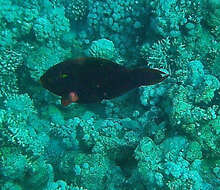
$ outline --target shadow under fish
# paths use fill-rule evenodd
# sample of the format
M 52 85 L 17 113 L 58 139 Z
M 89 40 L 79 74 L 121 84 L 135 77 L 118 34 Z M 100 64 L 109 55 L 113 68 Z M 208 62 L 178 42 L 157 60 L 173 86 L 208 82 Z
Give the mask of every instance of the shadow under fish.
M 104 99 L 111 99 L 119 96 L 131 90 L 140 86 L 151 85 L 157 84 L 167 78 L 169 75 L 157 69 L 143 68 L 130 69 L 108 60 L 100 58 L 85 57 L 66 61 L 59 63 L 48 69 L 44 75 L 40 79 L 42 86 L 50 91 L 55 94 L 62 97 L 61 101 L 62 105 L 66 106 L 73 102 L 82 103 L 95 103 L 100 102 Z

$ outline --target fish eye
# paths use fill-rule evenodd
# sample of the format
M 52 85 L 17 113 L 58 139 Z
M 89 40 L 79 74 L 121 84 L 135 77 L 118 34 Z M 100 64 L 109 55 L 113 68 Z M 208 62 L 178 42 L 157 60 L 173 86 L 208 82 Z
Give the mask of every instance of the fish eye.
M 65 73 L 61 73 L 60 76 L 60 78 L 64 79 L 62 78 L 67 78 L 68 76 L 69 75 Z

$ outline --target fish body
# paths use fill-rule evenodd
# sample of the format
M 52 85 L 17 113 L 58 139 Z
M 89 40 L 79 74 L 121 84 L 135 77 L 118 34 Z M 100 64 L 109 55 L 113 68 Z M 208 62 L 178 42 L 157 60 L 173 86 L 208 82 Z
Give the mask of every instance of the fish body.
M 104 99 L 111 99 L 119 96 L 129 91 L 130 90 L 143 85 L 152 85 L 160 82 L 164 80 L 168 76 L 163 72 L 156 69 L 148 69 L 144 68 L 130 69 L 125 67 L 106 59 L 86 57 L 87 58 L 81 58 L 69 60 L 59 63 L 48 69 L 44 75 L 40 79 L 42 86 L 57 95 L 62 97 L 62 104 L 67 105 L 72 102 L 83 103 L 93 103 L 102 101 Z

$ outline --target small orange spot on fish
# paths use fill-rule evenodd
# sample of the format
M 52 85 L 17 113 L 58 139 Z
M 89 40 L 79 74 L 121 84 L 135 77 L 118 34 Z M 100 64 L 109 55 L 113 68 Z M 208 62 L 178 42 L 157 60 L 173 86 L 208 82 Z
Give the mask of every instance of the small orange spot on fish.
M 71 102 L 75 102 L 79 100 L 79 99 L 78 95 L 74 92 L 70 92 L 69 97 L 69 98 Z
M 79 99 L 78 95 L 74 92 L 70 92 L 67 98 L 63 97 L 62 96 L 61 102 L 63 106 L 67 106 L 72 103 L 75 102 L 77 102 Z

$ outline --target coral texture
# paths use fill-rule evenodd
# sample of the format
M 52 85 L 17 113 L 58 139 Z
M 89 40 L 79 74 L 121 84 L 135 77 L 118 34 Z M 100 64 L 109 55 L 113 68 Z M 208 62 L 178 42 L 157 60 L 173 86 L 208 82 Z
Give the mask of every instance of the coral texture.
M 220 0 L 98 0 L 0 0 L 0 185 L 0 189 L 5 190 L 148 190 L 220 190 L 220 4 Z M 39 81 L 40 77 L 51 67 L 70 58 L 86 57 L 87 56 L 108 59 L 129 68 L 154 68 L 169 74 L 168 78 L 159 84 L 150 86 L 142 86 L 114 99 L 106 100 L 96 104 L 79 104 L 75 103 L 65 107 L 60 104 L 60 98 L 43 88 Z

